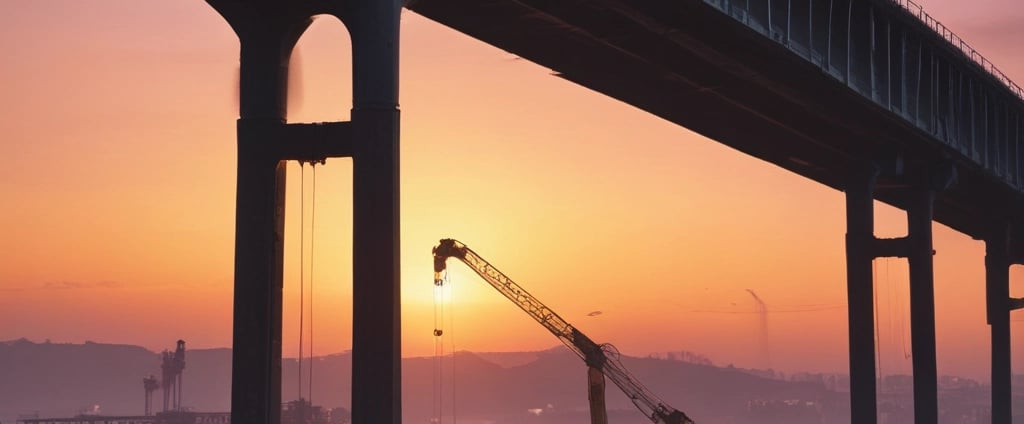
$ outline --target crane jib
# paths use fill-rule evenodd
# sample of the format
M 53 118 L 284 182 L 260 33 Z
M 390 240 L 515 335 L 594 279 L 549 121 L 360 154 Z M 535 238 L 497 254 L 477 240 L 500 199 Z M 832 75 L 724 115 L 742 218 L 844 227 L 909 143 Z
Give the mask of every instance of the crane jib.
M 435 277 L 435 284 L 441 285 L 441 273 L 446 270 L 446 260 L 451 257 L 459 259 L 487 282 L 554 335 L 572 351 L 582 358 L 590 369 L 596 370 L 607 377 L 626 394 L 638 409 L 654 423 L 671 424 L 693 424 L 692 420 L 684 413 L 669 406 L 633 377 L 620 362 L 620 356 L 615 347 L 609 344 L 597 344 L 473 251 L 463 244 L 453 239 L 442 239 L 433 250 Z M 592 399 L 591 408 L 604 407 L 602 390 L 599 400 Z

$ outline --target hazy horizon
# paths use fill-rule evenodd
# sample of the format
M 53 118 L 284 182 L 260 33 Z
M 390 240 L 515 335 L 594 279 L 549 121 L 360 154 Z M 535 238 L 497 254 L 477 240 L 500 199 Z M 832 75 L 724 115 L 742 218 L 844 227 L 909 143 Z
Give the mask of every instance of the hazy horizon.
M 87 338 L 81 341 L 67 341 L 46 339 L 42 340 L 35 340 L 25 337 L 20 337 L 14 339 L 0 340 L 0 344 L 9 344 L 23 341 L 38 345 L 46 344 L 78 346 L 89 344 L 116 346 L 139 347 L 144 349 L 153 354 L 159 354 L 164 351 L 174 351 L 173 340 L 160 347 L 152 347 L 125 341 L 119 342 L 96 340 Z M 698 352 L 684 350 L 682 351 L 660 351 L 626 355 L 631 357 L 676 360 L 688 362 L 678 355 L 684 352 L 710 361 L 709 365 L 726 368 L 730 367 L 753 370 L 768 370 L 762 368 L 746 367 L 741 364 L 727 363 L 722 363 Z M 549 347 L 532 350 L 488 351 L 477 351 L 465 349 L 457 349 L 454 354 L 464 353 L 479 354 L 540 354 L 565 351 L 571 352 L 564 344 L 552 343 Z M 231 346 L 203 346 L 197 347 L 190 345 L 185 339 L 187 351 L 233 350 Z M 847 374 L 848 370 L 819 370 L 806 369 L 802 370 L 775 370 L 788 373 L 797 372 L 839 374 Z M 317 352 L 313 358 L 321 358 L 331 356 L 350 354 L 351 349 L 329 352 Z M 433 354 L 423 355 L 402 355 L 406 359 L 429 358 L 437 356 Z M 298 356 L 282 355 L 282 361 L 296 361 Z M 452 351 L 446 351 L 440 356 L 447 357 L 454 355 Z M 305 361 L 309 358 L 308 352 L 302 356 Z
M 467 422 L 477 418 L 519 423 L 550 423 L 587 422 L 586 365 L 564 346 L 538 352 L 462 352 L 442 358 L 403 358 L 403 416 L 407 422 L 425 422 L 427 417 L 441 416 Z M 711 365 L 699 355 L 680 353 L 653 358 L 622 357 L 622 362 L 635 378 L 670 405 L 686 412 L 700 422 L 776 424 L 828 424 L 848 422 L 849 402 L 847 376 L 808 374 L 786 374 L 736 368 L 725 364 Z M 21 339 L 0 343 L 0 414 L 0 421 L 11 422 L 24 413 L 41 417 L 69 417 L 81 412 L 102 415 L 138 415 L 142 413 L 142 378 L 148 375 L 160 376 L 160 354 L 132 345 L 37 343 Z M 328 408 L 351 407 L 351 355 L 318 356 L 314 361 L 304 361 L 301 371 L 296 360 L 282 360 L 282 400 L 286 402 L 301 397 Z M 186 350 L 182 406 L 192 411 L 225 412 L 230 410 L 231 359 L 230 348 Z M 942 377 L 940 384 L 946 418 L 956 418 L 987 407 L 988 388 L 965 379 Z M 888 405 L 889 423 L 909 423 L 910 376 L 896 376 L 881 383 L 879 402 Z M 608 412 L 618 417 L 614 422 L 638 422 L 643 419 L 622 392 L 609 383 L 606 392 Z M 315 385 L 306 380 L 312 362 L 315 367 Z M 1024 375 L 1017 375 L 1017 384 L 1024 384 Z M 162 410 L 158 400 L 154 411 Z

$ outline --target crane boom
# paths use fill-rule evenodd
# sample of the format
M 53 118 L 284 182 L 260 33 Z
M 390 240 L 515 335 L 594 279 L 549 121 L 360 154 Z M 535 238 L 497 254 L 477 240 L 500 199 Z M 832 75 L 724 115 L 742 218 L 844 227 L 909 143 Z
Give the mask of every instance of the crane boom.
M 590 367 L 599 371 L 606 376 L 627 395 L 637 408 L 654 423 L 667 424 L 693 424 L 692 420 L 684 413 L 669 406 L 633 377 L 620 362 L 620 355 L 616 348 L 610 344 L 597 344 L 464 244 L 453 239 L 442 239 L 433 251 L 435 274 L 435 284 L 439 285 L 443 282 L 441 275 L 446 269 L 446 261 L 449 257 L 458 258 L 503 295 L 514 303 L 554 335 Z

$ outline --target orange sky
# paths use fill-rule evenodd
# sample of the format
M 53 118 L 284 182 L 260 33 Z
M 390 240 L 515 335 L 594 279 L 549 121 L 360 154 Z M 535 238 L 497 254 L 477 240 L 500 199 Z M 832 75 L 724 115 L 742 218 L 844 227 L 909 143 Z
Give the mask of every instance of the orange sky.
M 736 152 L 641 111 L 549 75 L 549 71 L 408 12 L 402 12 L 402 257 L 405 355 L 432 354 L 433 300 L 429 251 L 440 237 L 460 238 L 597 341 L 612 341 L 627 355 L 688 349 L 711 357 L 716 363 L 781 369 L 844 372 L 847 368 L 843 194 Z M 0 167 L 0 223 L 0 340 L 18 338 L 131 343 L 159 351 L 182 337 L 194 348 L 230 346 L 233 242 L 237 40 L 224 21 L 203 2 L 55 1 L 12 0 L 0 17 L 0 78 L 0 133 L 6 166 Z M 936 224 L 936 294 L 940 373 L 988 379 L 988 329 L 984 319 L 983 244 Z M 315 261 L 316 352 L 336 352 L 350 347 L 351 239 L 351 162 L 333 159 L 317 170 Z M 459 350 L 532 350 L 552 347 L 557 341 L 462 266 L 453 263 L 450 331 Z M 351 104 L 348 44 L 342 24 L 324 17 L 300 40 L 301 78 L 288 118 L 293 122 L 347 119 Z M 967 6 L 954 0 L 921 0 L 929 10 L 1012 76 L 1024 80 L 1024 61 L 1015 54 L 1024 40 L 1024 10 L 1013 0 L 978 0 Z M 909 372 L 906 262 L 877 260 L 882 373 Z M 298 320 L 300 168 L 290 164 L 286 283 L 285 355 L 295 354 Z M 906 231 L 902 212 L 878 205 L 877 235 L 896 236 Z M 1013 324 L 1015 372 L 1024 371 L 1024 313 L 1017 312 Z M 755 291 L 769 306 L 765 327 L 746 288 Z M 1011 291 L 1024 296 L 1020 270 L 1015 270 Z M 312 173 L 307 167 L 305 179 L 309 214 Z

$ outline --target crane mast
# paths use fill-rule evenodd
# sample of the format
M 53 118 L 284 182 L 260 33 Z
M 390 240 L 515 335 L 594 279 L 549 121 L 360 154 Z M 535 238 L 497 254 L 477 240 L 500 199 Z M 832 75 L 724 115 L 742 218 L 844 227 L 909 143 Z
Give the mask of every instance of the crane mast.
M 465 245 L 453 239 L 442 239 L 433 250 L 435 277 L 435 285 L 442 285 L 442 274 L 446 269 L 446 260 L 451 257 L 463 262 L 503 295 L 543 326 L 583 360 L 590 369 L 598 371 L 609 379 L 626 394 L 638 409 L 654 423 L 667 424 L 693 424 L 693 421 L 682 412 L 668 405 L 635 379 L 620 362 L 620 355 L 616 348 L 610 344 L 597 344 L 536 298 Z M 591 397 L 592 409 L 595 402 L 595 396 L 600 396 L 598 403 L 603 405 L 603 393 L 595 393 L 595 377 L 591 371 Z M 603 389 L 603 381 L 599 384 Z

